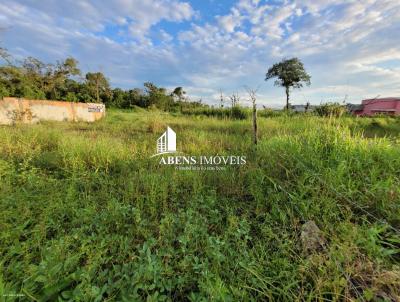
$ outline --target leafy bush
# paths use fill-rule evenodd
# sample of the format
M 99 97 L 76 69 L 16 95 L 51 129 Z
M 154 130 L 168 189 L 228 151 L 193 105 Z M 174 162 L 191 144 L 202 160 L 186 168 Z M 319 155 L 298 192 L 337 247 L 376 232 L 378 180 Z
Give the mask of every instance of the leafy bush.
M 341 105 L 338 103 L 328 103 L 330 102 L 323 104 L 315 107 L 315 111 L 317 115 L 321 116 L 326 117 L 330 116 L 339 117 L 346 113 L 347 111 L 346 106 L 342 105 Z

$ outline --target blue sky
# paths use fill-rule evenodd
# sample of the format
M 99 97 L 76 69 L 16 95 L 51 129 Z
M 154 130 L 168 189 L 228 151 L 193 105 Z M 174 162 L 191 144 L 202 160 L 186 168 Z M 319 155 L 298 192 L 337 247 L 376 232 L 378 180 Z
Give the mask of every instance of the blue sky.
M 146 80 L 171 89 L 182 85 L 192 100 L 202 99 L 209 104 L 218 103 L 220 89 L 226 96 L 236 92 L 242 95 L 242 103 L 246 104 L 245 86 L 258 89 L 259 104 L 275 107 L 284 105 L 284 90 L 263 79 L 269 66 L 283 58 L 299 57 L 312 77 L 312 85 L 292 92 L 292 103 L 339 101 L 359 102 L 363 99 L 378 96 L 400 96 L 400 3 L 396 0 L 302 0 L 272 1 L 250 0 L 195 0 L 191 1 L 169 0 L 117 0 L 101 1 L 79 0 L 1 0 L 0 8 L 0 44 L 18 59 L 28 56 L 34 56 L 46 62 L 53 62 L 71 56 L 79 60 L 83 72 L 100 70 L 105 73 L 113 86 L 125 88 L 141 87 Z

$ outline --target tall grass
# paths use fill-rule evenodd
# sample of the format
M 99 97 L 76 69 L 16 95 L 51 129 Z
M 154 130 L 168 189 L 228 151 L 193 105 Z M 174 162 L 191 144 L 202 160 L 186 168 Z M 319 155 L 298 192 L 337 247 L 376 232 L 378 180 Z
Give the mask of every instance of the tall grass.
M 308 116 L 283 116 L 260 119 L 260 143 L 256 149 L 251 144 L 251 120 L 225 120 L 200 116 L 174 115 L 136 110 L 132 112 L 111 111 L 105 120 L 92 124 L 47 123 L 0 128 L 0 251 L 1 255 L 0 292 L 6 301 L 185 301 L 320 300 L 371 299 L 383 296 L 396 300 L 399 296 L 400 218 L 400 151 L 398 141 L 397 120 L 380 118 L 381 128 L 376 132 L 374 120 L 345 118 L 331 119 Z M 172 167 L 159 167 L 157 160 L 148 158 L 155 152 L 155 142 L 168 125 L 177 132 L 178 150 L 188 154 L 242 154 L 247 156 L 247 165 L 221 171 L 177 171 Z M 301 224 L 314 219 L 328 240 L 327 250 L 308 256 L 304 255 L 299 240 Z

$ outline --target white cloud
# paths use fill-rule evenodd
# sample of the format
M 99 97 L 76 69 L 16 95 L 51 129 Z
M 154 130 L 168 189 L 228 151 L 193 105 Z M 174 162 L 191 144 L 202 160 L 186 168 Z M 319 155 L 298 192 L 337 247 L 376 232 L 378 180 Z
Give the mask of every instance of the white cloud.
M 1 8 L 1 14 L 8 16 L 14 16 L 18 18 L 24 15 L 31 17 L 38 14 L 45 18 L 42 22 L 44 23 L 50 19 L 54 25 L 80 30 L 88 30 L 98 32 L 103 30 L 106 24 L 112 24 L 123 25 L 130 24 L 130 32 L 140 38 L 147 34 L 151 27 L 163 20 L 174 22 L 179 22 L 190 20 L 195 14 L 195 12 L 189 3 L 176 0 L 154 0 L 150 1 L 134 0 L 121 0 L 101 1 L 93 2 L 88 0 L 76 1 L 69 0 L 65 1 L 59 1 L 45 0 L 39 1 L 31 0 L 21 1 L 22 5 L 16 1 L 5 0 Z
M 240 27 L 243 18 L 239 10 L 235 8 L 231 8 L 231 12 L 229 15 L 221 16 L 216 16 L 217 19 L 220 25 L 226 32 L 231 33 L 235 31 L 235 28 Z
M 239 24 L 238 20 L 235 20 L 235 16 L 231 15 L 227 15 L 229 16 L 223 16 L 219 18 L 219 22 L 225 31 L 229 33 L 234 32 L 235 29 Z

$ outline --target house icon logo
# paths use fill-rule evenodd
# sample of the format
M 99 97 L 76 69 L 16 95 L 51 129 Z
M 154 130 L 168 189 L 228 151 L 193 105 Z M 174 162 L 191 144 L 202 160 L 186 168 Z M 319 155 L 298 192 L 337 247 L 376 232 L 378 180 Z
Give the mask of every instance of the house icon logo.
M 158 138 L 157 143 L 157 154 L 154 155 L 156 155 L 176 152 L 176 133 L 168 126 L 166 131 Z

